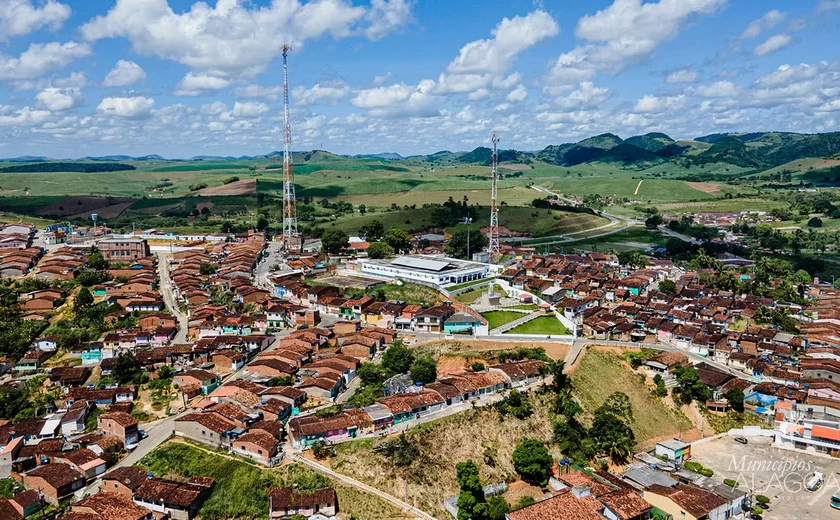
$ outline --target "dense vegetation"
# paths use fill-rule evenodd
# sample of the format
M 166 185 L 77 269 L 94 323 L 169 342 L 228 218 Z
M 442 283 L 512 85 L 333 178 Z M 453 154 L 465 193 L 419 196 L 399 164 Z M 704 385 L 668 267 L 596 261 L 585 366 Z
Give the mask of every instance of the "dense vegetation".
M 17 165 L 0 168 L 0 173 L 45 173 L 62 172 L 85 173 L 95 173 L 136 170 L 136 166 L 119 163 L 102 163 L 66 162 L 37 162 L 39 163 Z

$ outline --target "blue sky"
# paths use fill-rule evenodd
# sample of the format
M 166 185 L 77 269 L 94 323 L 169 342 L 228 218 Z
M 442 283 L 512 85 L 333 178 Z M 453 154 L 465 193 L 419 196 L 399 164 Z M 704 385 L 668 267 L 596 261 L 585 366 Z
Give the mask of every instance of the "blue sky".
M 499 131 L 502 147 L 533 150 L 605 132 L 626 136 L 658 130 L 677 138 L 690 138 L 714 132 L 778 130 L 804 132 L 838 131 L 840 115 L 840 0 L 661 0 L 521 1 L 481 0 L 207 0 L 0 0 L 0 157 L 39 155 L 58 157 L 115 154 L 159 154 L 172 158 L 200 155 L 251 155 L 282 149 L 282 74 L 279 46 L 291 43 L 290 68 L 293 150 L 323 148 L 338 153 L 430 153 L 441 149 L 466 150 L 488 143 L 491 130 Z

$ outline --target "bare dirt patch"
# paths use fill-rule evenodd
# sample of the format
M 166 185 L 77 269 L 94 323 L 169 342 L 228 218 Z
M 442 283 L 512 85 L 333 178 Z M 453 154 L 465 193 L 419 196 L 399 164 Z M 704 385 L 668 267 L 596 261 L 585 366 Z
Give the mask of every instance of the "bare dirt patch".
M 114 218 L 120 215 L 134 203 L 134 201 L 130 201 L 124 203 L 111 205 L 104 208 L 95 209 L 100 218 Z M 81 219 L 88 218 L 91 212 L 83 212 L 68 217 L 71 219 Z
M 256 193 L 257 183 L 256 179 L 244 179 L 227 184 L 203 189 L 197 192 L 199 194 L 203 196 L 228 196 L 254 194 Z
M 686 181 L 686 184 L 692 188 L 705 193 L 711 194 L 720 192 L 720 186 L 718 183 L 708 182 L 692 182 Z
M 37 216 L 63 216 L 82 215 L 87 216 L 91 213 L 96 213 L 105 218 L 112 218 L 117 216 L 135 201 L 134 199 L 121 197 L 74 196 L 71 196 L 53 204 L 45 206 L 37 211 Z
M 826 159 L 815 162 L 810 166 L 815 169 L 821 169 L 833 167 L 840 166 L 840 160 L 836 159 Z

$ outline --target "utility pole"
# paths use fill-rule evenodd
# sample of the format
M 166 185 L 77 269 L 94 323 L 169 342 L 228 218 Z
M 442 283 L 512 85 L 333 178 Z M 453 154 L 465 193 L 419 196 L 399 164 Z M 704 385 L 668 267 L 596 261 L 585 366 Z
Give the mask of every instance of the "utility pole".
M 471 260 L 470 249 L 470 236 L 471 224 L 473 220 L 471 217 L 465 217 L 464 222 L 467 226 L 467 260 Z
M 291 251 L 295 246 L 294 241 L 299 240 L 296 213 L 296 203 L 293 164 L 291 153 L 291 139 L 289 97 L 287 66 L 287 55 L 291 47 L 284 44 L 282 48 L 283 64 L 283 85 L 284 107 L 284 124 L 283 187 L 283 236 L 284 250 Z

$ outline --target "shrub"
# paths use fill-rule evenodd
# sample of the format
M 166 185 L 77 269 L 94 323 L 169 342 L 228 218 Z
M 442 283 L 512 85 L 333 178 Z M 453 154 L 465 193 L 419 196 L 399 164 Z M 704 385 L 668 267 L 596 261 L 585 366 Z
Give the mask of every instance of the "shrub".
M 757 503 L 766 505 L 770 503 L 770 498 L 766 496 L 762 495 L 757 495 L 756 494 L 755 499 Z
M 738 487 L 739 483 L 735 480 L 731 479 L 724 479 L 724 484 L 729 487 L 733 488 Z

